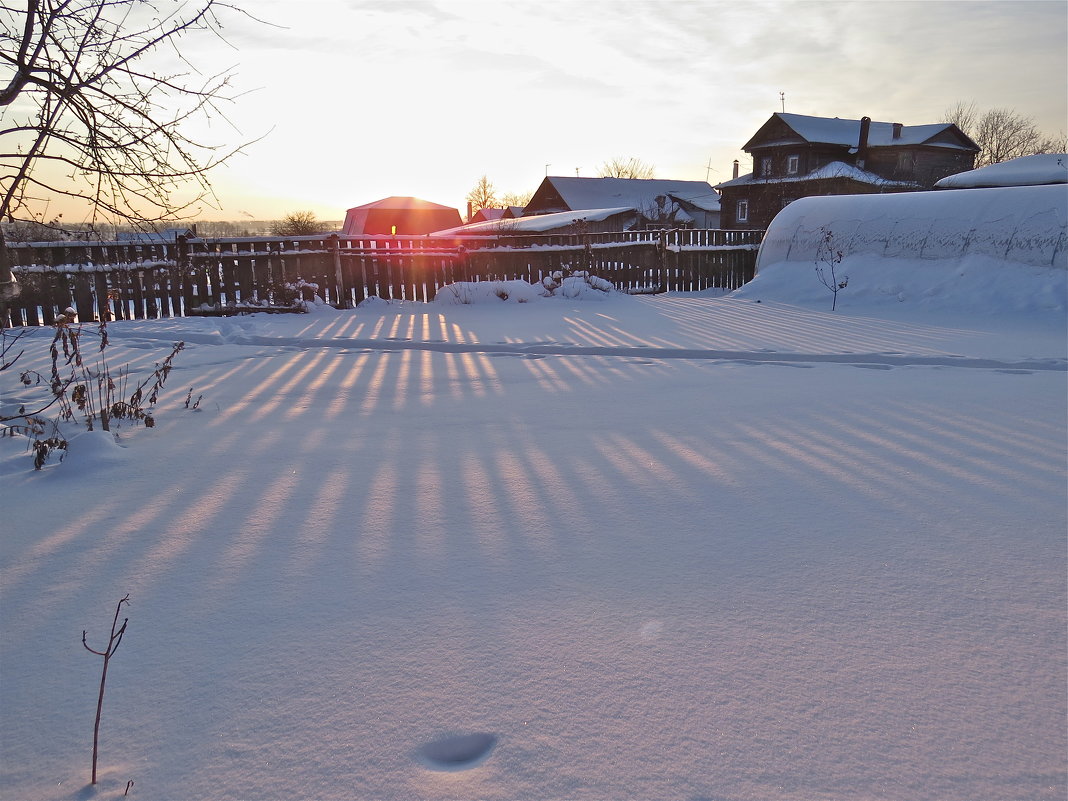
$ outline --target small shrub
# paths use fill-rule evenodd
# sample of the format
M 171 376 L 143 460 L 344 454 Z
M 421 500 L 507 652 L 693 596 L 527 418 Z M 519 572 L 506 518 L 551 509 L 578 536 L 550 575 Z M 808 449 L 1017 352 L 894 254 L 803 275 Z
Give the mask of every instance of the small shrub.
M 95 363 L 85 351 L 86 332 L 94 330 L 76 322 L 74 309 L 56 317 L 55 334 L 49 347 L 50 365 L 48 376 L 34 370 L 23 371 L 18 378 L 23 386 L 47 386 L 49 394 L 30 411 L 23 404 L 16 414 L 0 415 L 0 435 L 20 434 L 31 437 L 35 469 L 41 469 L 52 452 L 66 449 L 67 442 L 60 432 L 61 424 L 79 421 L 90 432 L 98 425 L 105 431 L 110 431 L 113 421 L 131 421 L 152 428 L 155 424 L 153 409 L 172 369 L 175 356 L 185 348 L 184 342 L 174 343 L 171 351 L 144 380 L 132 387 L 128 366 L 112 371 L 104 353 L 109 343 L 107 324 L 102 320 L 95 328 L 97 347 Z M 0 372 L 12 366 L 24 352 L 8 357 L 18 337 L 5 337 L 0 362 Z M 43 414 L 53 407 L 59 411 L 50 427 Z
M 848 276 L 844 275 L 839 279 L 836 273 L 836 269 L 843 259 L 843 251 L 836 247 L 834 236 L 832 231 L 824 227 L 820 229 L 823 235 L 817 250 L 815 270 L 820 282 L 832 292 L 832 312 L 836 309 L 837 294 L 848 285 Z

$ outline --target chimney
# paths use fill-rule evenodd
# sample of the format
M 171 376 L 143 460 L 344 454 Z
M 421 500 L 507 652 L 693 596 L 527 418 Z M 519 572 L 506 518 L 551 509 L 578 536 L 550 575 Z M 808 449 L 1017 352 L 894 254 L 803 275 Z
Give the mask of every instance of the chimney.
M 739 162 L 736 158 L 733 163 L 733 179 L 737 179 L 739 176 Z
M 897 140 L 901 138 L 902 130 L 903 127 L 901 123 L 892 123 L 892 139 Z
M 865 116 L 860 119 L 860 130 L 857 151 L 856 164 L 862 170 L 865 166 L 868 149 L 868 139 L 871 121 L 870 117 Z
M 468 200 L 467 205 L 467 213 L 466 222 L 470 222 L 473 215 L 473 209 L 472 202 Z

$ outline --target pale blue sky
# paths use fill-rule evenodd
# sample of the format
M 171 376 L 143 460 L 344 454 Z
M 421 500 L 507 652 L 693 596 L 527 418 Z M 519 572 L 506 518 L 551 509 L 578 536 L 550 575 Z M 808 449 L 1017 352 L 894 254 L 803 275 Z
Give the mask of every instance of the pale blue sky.
M 919 124 L 937 122 L 946 109 L 962 99 L 986 107 L 1007 106 L 1032 117 L 1050 134 L 1068 130 L 1068 3 L 1054 2 L 902 0 L 723 2 L 708 0 L 300 0 L 257 0 L 248 10 L 280 27 L 259 26 L 237 19 L 227 20 L 226 34 L 236 51 L 207 40 L 186 55 L 212 64 L 238 63 L 237 87 L 250 92 L 231 108 L 232 120 L 247 138 L 274 130 L 214 178 L 223 208 L 204 216 L 229 219 L 277 217 L 297 209 L 312 209 L 323 219 L 340 219 L 345 209 L 392 195 L 413 195 L 463 209 L 464 196 L 483 173 L 503 192 L 534 190 L 546 173 L 590 176 L 611 156 L 637 157 L 654 166 L 660 178 L 726 180 L 734 158 L 751 167 L 740 147 L 780 105 L 782 91 L 788 112 Z M 237 136 L 220 124 L 208 133 L 222 142 Z

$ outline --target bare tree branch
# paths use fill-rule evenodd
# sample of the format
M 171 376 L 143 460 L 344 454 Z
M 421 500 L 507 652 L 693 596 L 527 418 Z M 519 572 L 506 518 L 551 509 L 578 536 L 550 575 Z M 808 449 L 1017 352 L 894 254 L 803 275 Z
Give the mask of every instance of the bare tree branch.
M 195 121 L 226 119 L 222 106 L 236 98 L 231 88 L 233 68 L 204 76 L 184 57 L 186 38 L 212 34 L 224 42 L 220 15 L 227 12 L 254 19 L 229 3 L 207 0 L 167 7 L 154 0 L 27 0 L 22 10 L 9 3 L 0 5 L 0 103 L 8 123 L 0 133 L 0 172 L 5 177 L 0 193 L 0 220 L 13 220 L 16 214 L 34 216 L 32 204 L 58 195 L 83 200 L 92 212 L 92 223 L 99 215 L 145 227 L 179 216 L 204 203 L 214 204 L 208 172 L 233 157 L 251 142 L 231 147 L 196 140 L 188 131 Z M 11 282 L 9 256 L 0 230 L 0 283 Z M 40 174 L 47 165 L 62 166 L 62 176 Z M 170 72 L 159 67 L 176 61 L 190 69 Z
M 1038 129 L 1033 119 L 1008 108 L 994 108 L 980 112 L 975 103 L 959 102 L 943 114 L 943 121 L 955 124 L 982 149 L 974 161 L 977 168 L 1032 154 L 1065 152 L 1065 138 L 1062 133 L 1059 137 L 1047 136 Z
M 654 167 L 635 157 L 625 158 L 620 156 L 616 156 L 600 165 L 598 169 L 598 177 L 607 177 L 641 179 L 652 179 L 655 175 Z

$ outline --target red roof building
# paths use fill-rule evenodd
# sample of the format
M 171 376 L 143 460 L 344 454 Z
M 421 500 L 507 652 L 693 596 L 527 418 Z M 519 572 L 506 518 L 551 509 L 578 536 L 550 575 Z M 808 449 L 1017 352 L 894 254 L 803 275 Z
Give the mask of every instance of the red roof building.
M 412 197 L 400 197 L 394 196 L 348 210 L 342 232 L 346 236 L 369 234 L 394 235 L 423 235 L 431 232 L 462 225 L 459 210 Z

